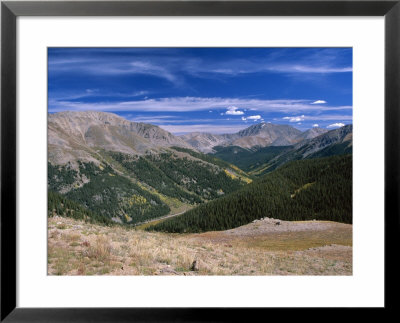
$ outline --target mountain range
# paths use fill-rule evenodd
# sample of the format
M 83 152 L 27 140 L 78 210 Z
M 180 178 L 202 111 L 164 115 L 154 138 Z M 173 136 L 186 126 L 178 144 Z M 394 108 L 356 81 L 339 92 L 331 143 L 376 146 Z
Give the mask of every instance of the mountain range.
M 248 173 L 258 176 L 268 173 L 285 164 L 288 162 L 295 160 L 308 159 L 338 155 L 351 154 L 352 152 L 352 125 L 347 125 L 340 128 L 329 131 L 311 139 L 305 139 L 292 146 L 275 147 L 265 147 L 264 149 L 256 149 L 253 155 L 269 153 L 268 157 L 264 158 L 263 162 L 257 164 L 252 162 L 251 169 L 247 169 Z M 229 161 L 229 158 L 224 159 Z
M 247 149 L 275 146 L 288 146 L 295 145 L 296 149 L 312 140 L 326 133 L 330 133 L 330 139 L 323 139 L 319 145 L 318 140 L 313 143 L 313 152 L 340 139 L 335 134 L 337 130 L 330 130 L 315 127 L 303 132 L 288 125 L 280 125 L 264 122 L 254 125 L 232 134 L 216 134 L 195 132 L 177 136 L 155 125 L 145 123 L 131 122 L 115 114 L 95 111 L 79 112 L 66 111 L 48 115 L 48 141 L 49 161 L 59 165 L 78 160 L 85 161 L 96 161 L 96 149 L 101 149 L 137 155 L 148 154 L 152 152 L 158 152 L 164 148 L 173 146 L 192 149 L 205 153 L 216 153 L 215 147 L 224 147 L 235 146 Z
M 194 132 L 180 136 L 183 140 L 194 148 L 204 153 L 210 153 L 215 152 L 214 146 L 236 146 L 244 148 L 274 146 L 287 146 L 295 144 L 304 140 L 314 138 L 328 131 L 328 130 L 316 127 L 303 132 L 295 128 L 288 125 L 280 125 L 262 122 L 251 126 L 236 133 L 230 134 L 223 134 L 219 135 L 215 134 Z
M 236 133 L 218 135 L 206 133 L 193 133 L 177 136 L 155 125 L 129 121 L 115 114 L 102 112 L 75 112 L 67 111 L 48 115 L 48 187 L 53 201 L 64 201 L 63 205 L 77 205 L 83 208 L 74 207 L 77 213 L 99 220 L 104 223 L 114 222 L 128 224 L 133 224 L 170 214 L 178 213 L 234 192 L 245 186 L 258 176 L 268 173 L 290 161 L 351 153 L 352 143 L 352 125 L 329 131 L 319 128 L 313 128 L 303 132 L 291 126 L 262 123 L 251 126 Z M 55 210 L 51 208 L 48 214 L 54 214 Z M 82 212 L 85 208 L 91 212 Z M 69 215 L 72 210 L 65 210 Z

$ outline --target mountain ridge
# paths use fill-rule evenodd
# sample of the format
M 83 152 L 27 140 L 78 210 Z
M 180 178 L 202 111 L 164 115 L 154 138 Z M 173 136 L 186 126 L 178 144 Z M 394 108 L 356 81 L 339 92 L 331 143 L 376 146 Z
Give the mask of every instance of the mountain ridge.
M 283 125 L 261 122 L 231 134 L 215 134 L 203 132 L 193 132 L 178 136 L 171 133 L 156 125 L 145 123 L 130 121 L 114 113 L 94 111 L 64 111 L 48 115 L 48 133 L 49 159 L 56 164 L 64 164 L 68 161 L 80 159 L 90 162 L 96 162 L 92 149 L 101 148 L 106 150 L 122 152 L 132 154 L 143 154 L 174 146 L 192 149 L 205 153 L 215 153 L 215 146 L 236 146 L 244 148 L 275 146 L 286 146 L 295 145 L 328 132 L 328 130 L 316 127 L 303 131 L 297 129 L 289 125 Z
M 277 168 L 292 160 L 308 159 L 322 157 L 327 157 L 335 155 L 352 154 L 352 135 L 353 125 L 347 125 L 340 128 L 331 130 L 311 139 L 305 139 L 295 145 L 289 150 L 277 155 L 264 164 L 255 169 L 250 172 L 251 174 L 260 176 Z
M 302 140 L 315 138 L 321 134 L 328 132 L 328 130 L 326 129 L 316 127 L 307 130 L 303 132 L 289 125 L 283 125 L 261 122 L 231 134 L 217 134 L 198 132 L 194 132 L 179 136 L 181 138 L 188 144 L 194 148 L 204 153 L 214 153 L 215 151 L 214 147 L 221 146 L 238 146 L 244 148 L 251 148 L 257 146 L 261 147 L 274 146 L 286 146 L 293 145 L 302 141 Z
M 49 160 L 57 164 L 64 164 L 69 161 L 83 160 L 90 162 L 96 162 L 95 153 L 94 149 L 101 148 L 106 150 L 123 152 L 133 154 L 142 154 L 153 149 L 158 150 L 166 147 L 175 146 L 179 146 L 187 148 L 191 147 L 180 138 L 155 125 L 144 123 L 140 123 L 129 121 L 113 113 L 93 111 L 65 111 L 52 114 L 48 114 L 48 132 Z

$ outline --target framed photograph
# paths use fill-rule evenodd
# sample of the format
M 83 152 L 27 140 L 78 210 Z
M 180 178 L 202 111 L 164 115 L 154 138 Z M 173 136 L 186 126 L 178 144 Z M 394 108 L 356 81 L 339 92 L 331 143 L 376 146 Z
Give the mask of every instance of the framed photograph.
M 1 320 L 6 322 L 31 321 L 211 321 L 236 321 L 238 308 L 250 313 L 269 308 L 390 308 L 394 305 L 388 291 L 397 281 L 390 255 L 396 253 L 394 237 L 398 231 L 399 111 L 400 4 L 396 1 L 209 1 L 39 2 L 3 1 L 1 8 L 2 33 L 1 132 Z

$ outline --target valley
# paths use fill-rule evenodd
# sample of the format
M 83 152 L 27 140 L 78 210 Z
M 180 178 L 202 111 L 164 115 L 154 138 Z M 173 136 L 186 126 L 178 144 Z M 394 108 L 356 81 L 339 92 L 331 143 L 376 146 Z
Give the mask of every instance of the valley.
M 82 113 L 63 112 L 59 114 L 49 116 L 49 145 L 48 184 L 49 190 L 83 206 L 96 214 L 95 219 L 104 218 L 101 222 L 111 222 L 129 225 L 176 213 L 176 210 L 187 209 L 231 192 L 251 181 L 246 174 L 235 166 L 221 160 L 217 160 L 191 150 L 182 140 L 156 126 L 148 125 L 138 125 L 112 114 L 88 112 Z

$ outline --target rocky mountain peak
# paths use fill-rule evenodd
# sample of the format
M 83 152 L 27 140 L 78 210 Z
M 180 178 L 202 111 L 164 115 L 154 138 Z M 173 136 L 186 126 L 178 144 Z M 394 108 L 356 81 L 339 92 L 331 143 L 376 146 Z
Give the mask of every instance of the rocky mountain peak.
M 57 164 L 62 164 L 68 160 L 74 160 L 78 159 L 92 161 L 96 159 L 95 152 L 98 149 L 128 153 L 133 154 L 142 154 L 150 150 L 159 150 L 163 147 L 176 146 L 190 148 L 190 145 L 185 142 L 180 138 L 157 126 L 150 124 L 129 121 L 113 113 L 93 111 L 66 111 L 48 115 L 48 131 L 49 159 Z

